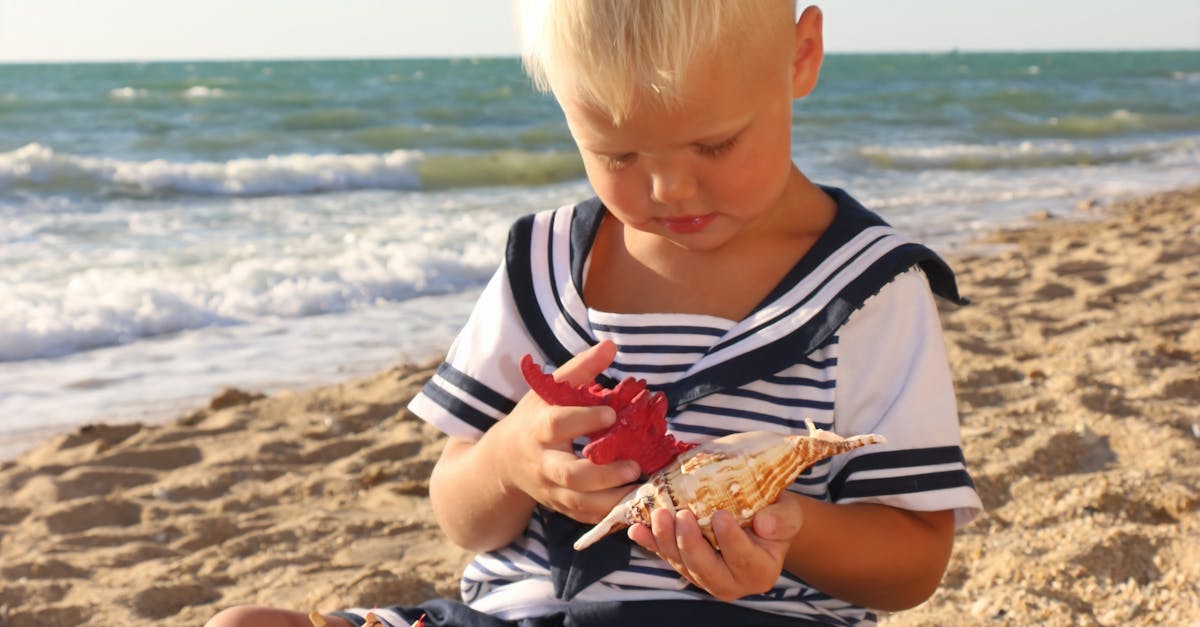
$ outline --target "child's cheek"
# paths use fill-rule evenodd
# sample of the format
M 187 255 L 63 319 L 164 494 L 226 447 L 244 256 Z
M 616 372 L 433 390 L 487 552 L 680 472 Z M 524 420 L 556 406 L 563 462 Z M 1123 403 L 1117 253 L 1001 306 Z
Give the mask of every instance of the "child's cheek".
M 589 173 L 589 181 L 598 197 L 602 200 L 609 209 L 615 212 L 622 221 L 627 221 L 632 218 L 642 217 L 649 197 L 649 189 L 648 184 L 643 184 L 634 172 L 611 172 L 604 168 L 602 172 Z

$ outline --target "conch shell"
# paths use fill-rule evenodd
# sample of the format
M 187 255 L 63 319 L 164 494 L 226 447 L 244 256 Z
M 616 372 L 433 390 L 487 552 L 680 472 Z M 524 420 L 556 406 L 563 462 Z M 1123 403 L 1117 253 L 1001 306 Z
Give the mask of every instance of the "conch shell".
M 809 435 L 785 435 L 764 431 L 737 433 L 712 440 L 679 456 L 674 462 L 654 474 L 643 484 L 624 497 L 603 520 L 577 540 L 573 545 L 576 550 L 582 550 L 614 531 L 640 523 L 649 525 L 651 511 L 660 508 L 676 511 L 686 507 L 694 513 L 706 538 L 715 548 L 717 544 L 710 525 L 712 513 L 722 509 L 730 512 L 743 527 L 748 526 L 756 513 L 771 503 L 808 467 L 820 460 L 870 444 L 887 442 L 883 435 L 871 434 L 843 438 L 833 433 L 816 428 L 811 420 L 806 420 Z

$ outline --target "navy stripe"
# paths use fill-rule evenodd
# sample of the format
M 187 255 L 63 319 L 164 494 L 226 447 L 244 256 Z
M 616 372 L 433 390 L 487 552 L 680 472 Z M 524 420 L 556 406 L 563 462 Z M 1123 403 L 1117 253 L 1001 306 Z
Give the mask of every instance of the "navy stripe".
M 836 386 L 836 380 L 832 379 L 824 380 L 819 380 L 806 377 L 794 377 L 773 375 L 760 379 L 765 383 L 789 386 L 801 386 L 819 389 L 834 389 Z M 833 361 L 836 366 L 836 359 L 825 361 Z
M 796 365 L 806 366 L 816 369 L 827 369 L 835 366 L 839 363 L 837 357 L 829 357 L 819 360 L 811 358 L 807 355 L 801 359 L 795 361 Z M 824 347 L 820 346 L 813 349 L 815 351 Z
M 973 487 L 973 481 L 965 470 L 955 470 L 887 478 L 852 480 L 848 481 L 837 491 L 830 490 L 835 502 L 843 499 L 913 493 L 959 487 Z
M 570 229 L 569 253 L 570 257 L 571 273 L 575 285 L 581 289 L 585 284 L 584 270 L 589 253 L 603 220 L 606 210 L 599 198 L 594 197 L 576 205 L 572 212 L 572 223 Z
M 743 388 L 726 392 L 727 396 L 753 399 L 787 407 L 802 407 L 816 409 L 833 410 L 833 403 L 828 401 L 821 401 L 810 399 L 783 397 Z M 804 384 L 795 383 L 794 387 L 800 387 Z M 835 381 L 829 381 L 832 385 Z
M 680 424 L 672 423 L 669 427 L 670 430 L 678 433 L 687 433 L 718 437 L 729 435 L 734 432 L 727 428 L 710 427 L 702 425 L 687 424 L 679 423 Z
M 718 328 L 689 325 L 649 325 L 643 326 L 613 325 L 594 323 L 590 324 L 594 330 L 626 334 L 695 334 L 719 337 L 724 336 L 726 331 Z
M 486 431 L 495 423 L 495 419 L 487 415 L 448 392 L 431 379 L 423 386 L 421 393 L 432 400 L 456 418 L 481 431 Z
M 469 567 L 482 572 L 492 578 L 492 580 L 502 579 L 503 576 L 490 570 L 481 564 L 480 563 L 478 557 L 470 563 Z M 480 580 L 469 577 L 464 574 L 464 580 L 480 583 L 486 583 L 490 580 Z
M 523 556 L 532 562 L 548 570 L 550 568 L 550 564 L 547 558 L 540 556 L 533 552 L 523 547 L 519 548 L 511 545 L 505 549 L 488 553 L 491 556 L 511 564 L 513 568 L 519 572 L 527 572 L 523 569 L 517 567 L 515 562 L 507 558 L 501 556 L 501 551 L 508 551 Z
M 812 467 L 810 467 L 793 482 L 793 485 L 806 487 L 817 486 L 822 486 L 826 481 L 828 477 L 828 473 L 824 473 L 815 476 L 808 474 L 812 471 Z
M 494 551 L 484 554 L 482 557 L 486 559 L 490 559 L 498 562 L 515 573 L 520 574 L 526 572 L 521 568 L 509 557 L 498 551 Z
M 443 362 L 437 370 L 437 374 L 441 377 L 504 415 L 510 414 L 516 406 L 516 402 L 475 379 L 467 375 L 447 362 Z
M 647 566 L 637 566 L 631 563 L 623 572 L 633 572 L 642 574 L 667 578 L 674 580 L 680 579 L 680 575 L 675 570 L 671 569 L 656 568 Z
M 620 345 L 619 350 L 620 353 L 635 354 L 703 354 L 708 350 L 702 346 L 657 345 Z
M 791 429 L 802 429 L 807 426 L 803 418 L 792 418 L 759 412 L 737 409 L 698 404 L 688 405 L 686 410 L 713 415 L 747 419 L 777 425 L 787 426 Z M 832 409 L 832 403 L 820 403 L 814 402 L 810 405 L 802 405 L 815 409 Z M 817 405 L 824 405 L 828 407 L 822 407 Z M 825 427 L 830 426 L 826 423 Z

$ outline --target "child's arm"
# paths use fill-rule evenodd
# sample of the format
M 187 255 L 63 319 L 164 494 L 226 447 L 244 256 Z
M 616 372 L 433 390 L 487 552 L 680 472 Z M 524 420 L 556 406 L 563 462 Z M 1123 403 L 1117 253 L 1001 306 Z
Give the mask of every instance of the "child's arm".
M 776 503 L 755 516 L 753 531 L 740 529 L 731 515 L 721 511 L 713 516 L 712 528 L 722 551 L 715 551 L 703 537 L 693 515 L 686 511 L 675 517 L 663 509 L 652 514 L 652 530 L 640 524 L 630 529 L 629 536 L 646 549 L 659 554 L 682 575 L 717 598 L 728 601 L 769 590 L 784 569 L 822 591 L 843 600 L 875 609 L 897 610 L 915 606 L 929 597 L 938 585 L 949 558 L 953 540 L 953 512 L 913 512 L 876 504 L 837 505 L 785 492 Z
M 894 611 L 916 606 L 930 597 L 939 585 L 952 552 L 954 531 L 954 513 L 950 510 L 927 512 L 911 511 L 873 503 L 834 504 L 800 496 L 793 496 L 803 511 L 800 531 L 791 541 L 784 564 L 786 570 L 826 593 L 841 599 L 871 608 Z
M 638 477 L 637 463 L 628 460 L 600 466 L 575 456 L 570 444 L 573 439 L 606 428 L 614 422 L 615 415 L 609 407 L 556 407 L 545 404 L 536 394 L 528 393 L 507 417 L 497 422 L 476 442 L 451 437 L 433 470 L 430 482 L 430 498 L 438 523 L 453 542 L 471 551 L 485 551 L 502 547 L 518 537 L 525 528 L 537 503 L 586 523 L 597 523 L 629 490 L 622 486 Z M 603 342 L 573 358 L 555 372 L 555 377 L 577 385 L 590 381 L 613 361 L 615 344 Z

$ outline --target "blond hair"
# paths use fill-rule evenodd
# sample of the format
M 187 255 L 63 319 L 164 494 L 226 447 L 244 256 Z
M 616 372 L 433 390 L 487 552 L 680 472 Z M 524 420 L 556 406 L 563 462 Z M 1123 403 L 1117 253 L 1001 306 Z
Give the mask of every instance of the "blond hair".
M 787 6 L 794 17 L 795 0 L 516 0 L 517 26 L 525 69 L 540 90 L 580 98 L 610 115 L 617 126 L 629 115 L 637 98 L 653 97 L 669 107 L 680 103 L 682 84 L 691 63 L 718 52 L 741 54 L 739 42 L 747 42 L 779 22 L 782 6 Z M 568 79 L 574 94 L 557 93 L 563 86 Z

